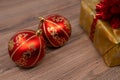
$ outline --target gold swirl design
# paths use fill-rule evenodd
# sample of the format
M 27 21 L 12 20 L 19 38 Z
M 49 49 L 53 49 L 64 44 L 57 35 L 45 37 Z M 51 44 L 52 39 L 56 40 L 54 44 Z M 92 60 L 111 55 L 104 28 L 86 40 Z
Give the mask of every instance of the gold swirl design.
M 52 27 L 49 27 L 47 28 L 48 32 L 52 35 L 55 40 L 57 38 L 55 37 L 59 34 L 57 34 L 57 31 L 58 30 L 54 29 L 54 27 L 50 26 Z
M 33 53 L 36 49 L 34 45 L 35 44 L 30 44 L 29 48 L 30 49 L 23 53 L 23 54 L 21 58 L 14 63 L 19 64 L 19 66 L 24 66 L 25 67 L 27 65 L 28 61 L 28 59 L 32 57 L 32 51 Z M 31 67 L 30 65 L 29 67 Z
M 70 21 L 64 20 L 64 25 L 65 25 L 67 29 L 71 30 L 71 27 L 69 26 L 71 26 L 69 22 Z
M 45 34 L 47 38 L 50 43 L 51 44 L 55 47 L 57 47 L 57 45 L 56 45 L 51 41 L 47 35 L 45 28 L 45 23 L 43 23 L 43 27 Z
M 57 32 L 55 28 L 54 30 L 54 27 L 48 27 L 48 31 L 52 36 L 56 41 L 57 39 L 57 43 L 61 46 L 66 42 L 65 38 L 61 38 L 59 37 Z
M 15 42 L 17 46 L 20 44 L 20 41 L 28 36 L 28 34 L 24 33 L 22 33 L 16 36 L 16 42 Z
M 68 39 L 69 37 L 69 36 L 65 30 L 60 27 L 60 26 L 53 22 L 49 20 L 45 20 L 47 21 L 51 23 L 52 23 L 58 27 L 64 32 L 67 37 Z
M 63 17 L 55 16 L 51 19 L 55 22 L 61 22 L 65 19 Z
M 21 44 L 21 45 L 17 47 L 11 55 L 11 59 L 12 59 L 17 50 L 28 41 L 36 36 L 37 35 L 34 35 L 32 36 Z
M 18 59 L 20 60 L 15 61 L 16 64 L 20 66 L 26 66 L 27 64 L 27 60 L 26 59 L 22 57 L 23 58 Z

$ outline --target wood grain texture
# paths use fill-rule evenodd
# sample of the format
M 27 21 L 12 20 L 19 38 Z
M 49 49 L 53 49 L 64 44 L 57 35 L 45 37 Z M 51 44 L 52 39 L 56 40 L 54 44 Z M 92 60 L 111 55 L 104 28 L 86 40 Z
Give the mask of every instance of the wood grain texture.
M 88 37 L 85 33 L 80 27 L 79 24 L 80 4 L 80 0 L 9 0 L 11 1 L 5 0 L 0 0 L 0 80 L 119 80 L 120 78 L 120 66 L 112 68 L 107 67 L 103 61 L 103 60 L 94 47 Z M 8 54 L 7 48 L 9 39 L 18 31 L 24 29 L 31 29 L 36 30 L 38 26 L 39 21 L 38 21 L 37 17 L 49 15 L 50 14 L 59 14 L 63 15 L 69 19 L 72 25 L 72 35 L 70 39 L 66 45 L 58 49 L 47 49 L 47 53 L 45 57 L 39 65 L 31 69 L 22 69 L 18 67 L 13 63 Z

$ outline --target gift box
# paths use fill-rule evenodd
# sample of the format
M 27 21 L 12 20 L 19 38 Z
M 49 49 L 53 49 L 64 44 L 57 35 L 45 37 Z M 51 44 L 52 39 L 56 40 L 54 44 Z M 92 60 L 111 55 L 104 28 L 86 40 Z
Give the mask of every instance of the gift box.
M 81 2 L 80 17 L 80 25 L 87 33 L 93 43 L 95 47 L 99 52 L 103 58 L 105 62 L 108 66 L 113 66 L 120 65 L 120 29 L 115 27 L 114 29 L 114 24 L 112 28 L 110 22 L 111 21 L 104 19 L 99 19 L 99 17 L 98 15 L 96 19 L 96 15 L 97 13 L 96 10 L 96 5 L 101 8 L 99 5 L 100 5 L 100 0 L 82 0 Z M 106 16 L 108 16 L 107 14 Z

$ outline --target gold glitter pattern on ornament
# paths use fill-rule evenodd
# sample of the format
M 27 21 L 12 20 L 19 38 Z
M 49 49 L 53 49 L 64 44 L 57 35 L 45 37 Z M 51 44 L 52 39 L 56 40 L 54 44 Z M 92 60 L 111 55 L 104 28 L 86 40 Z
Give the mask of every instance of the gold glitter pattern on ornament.
M 51 34 L 54 39 L 56 39 L 57 34 L 57 30 L 53 27 L 49 27 L 47 28 L 49 33 Z
M 70 30 L 71 29 L 70 26 L 69 22 L 62 17 L 60 17 L 56 16 L 51 19 L 55 22 L 63 22 L 64 20 L 64 26 L 65 24 L 66 28 Z
M 26 59 L 31 58 L 31 55 L 32 57 L 31 51 L 27 50 L 29 51 L 27 51 L 23 53 L 23 58 Z
M 36 50 L 36 49 L 34 44 L 30 44 L 29 47 L 29 48 L 32 52 Z
M 9 41 L 8 48 L 10 51 L 14 48 L 14 44 L 15 44 L 13 40 L 13 39 Z
M 23 53 L 21 58 L 15 62 L 17 63 L 15 64 L 19 64 L 21 66 L 26 66 L 28 62 L 28 59 L 32 57 L 32 54 L 36 49 L 34 44 L 30 44 L 30 45 L 27 51 Z
M 65 38 L 61 38 L 57 36 L 56 38 L 58 39 L 56 39 L 58 44 L 60 44 L 61 47 L 66 41 Z
M 14 63 L 18 64 L 20 66 L 26 66 L 27 64 L 27 60 L 26 59 L 22 57 L 23 58 L 21 58 Z
M 71 28 L 70 27 L 70 23 L 69 25 L 68 21 L 64 20 L 64 24 L 66 27 L 66 28 L 70 30 Z
M 62 17 L 58 17 L 56 16 L 51 19 L 55 22 L 61 22 L 65 19 Z
M 34 44 L 30 44 L 27 51 L 22 54 L 24 55 L 22 55 L 25 60 L 26 58 L 26 60 L 30 58 L 31 58 L 32 54 L 36 49 Z
M 28 60 L 31 56 L 31 51 L 27 50 L 29 51 L 24 52 L 22 56 L 19 60 L 16 61 L 16 64 L 19 64 L 21 66 L 26 66 L 28 61 L 27 58 Z
M 16 45 L 18 46 L 22 40 L 26 38 L 28 35 L 29 34 L 23 33 L 18 35 L 17 34 L 16 41 Z
M 48 31 L 57 42 L 58 44 L 63 45 L 64 43 L 65 42 L 66 42 L 65 38 L 59 37 L 57 32 L 55 28 L 54 30 L 54 27 L 48 27 Z

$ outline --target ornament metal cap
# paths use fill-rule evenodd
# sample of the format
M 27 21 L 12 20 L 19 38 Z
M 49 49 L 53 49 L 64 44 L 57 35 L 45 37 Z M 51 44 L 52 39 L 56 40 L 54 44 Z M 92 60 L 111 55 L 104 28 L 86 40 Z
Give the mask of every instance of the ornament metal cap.
M 36 31 L 36 35 L 39 36 L 42 34 L 42 29 L 40 29 Z
M 39 17 L 37 18 L 41 21 L 39 22 L 44 22 L 45 19 L 43 17 Z

